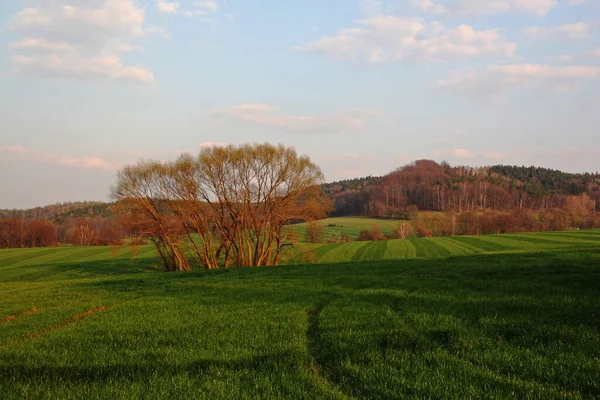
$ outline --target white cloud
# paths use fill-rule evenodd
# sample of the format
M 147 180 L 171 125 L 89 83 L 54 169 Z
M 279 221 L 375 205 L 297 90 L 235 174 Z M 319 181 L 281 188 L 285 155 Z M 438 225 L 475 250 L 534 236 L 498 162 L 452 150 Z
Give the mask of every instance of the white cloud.
M 590 30 L 587 24 L 583 22 L 578 22 L 580 23 L 569 24 L 552 27 L 532 27 L 526 28 L 521 31 L 524 35 L 537 39 L 563 39 L 576 40 L 587 39 L 590 35 Z
M 436 14 L 444 14 L 449 11 L 447 7 L 440 3 L 436 3 L 431 0 L 412 0 L 411 3 L 412 6 L 419 9 L 424 12 Z
M 413 0 L 411 4 L 422 11 L 436 14 L 451 13 L 466 15 L 490 15 L 507 12 L 518 12 L 532 14 L 539 16 L 544 16 L 559 4 L 556 0 L 456 0 L 452 1 L 434 0 Z
M 163 27 L 151 26 L 152 27 L 145 28 L 143 32 L 144 35 L 157 35 L 162 37 L 166 39 L 170 38 L 170 35 L 168 31 L 164 28 Z
M 116 52 L 143 52 L 146 50 L 142 47 L 137 45 L 130 45 L 126 44 L 120 46 L 115 49 Z
M 124 65 L 117 54 L 125 47 L 137 48 L 129 43 L 142 35 L 148 30 L 144 27 L 145 15 L 143 9 L 139 8 L 133 0 L 97 0 L 82 2 L 75 2 L 71 0 L 38 0 L 34 6 L 23 9 L 13 16 L 9 23 L 9 29 L 17 33 L 23 39 L 11 45 L 16 54 L 14 60 L 15 71 L 19 73 L 84 78 L 103 78 L 150 83 L 154 81 L 152 73 L 144 68 Z
M 438 22 L 428 22 L 418 18 L 404 18 L 393 16 L 382 16 L 359 21 L 361 27 L 340 30 L 337 35 L 325 37 L 314 42 L 294 47 L 297 51 L 310 52 L 337 60 L 371 63 L 379 63 L 389 61 L 421 62 L 444 61 L 482 57 L 509 58 L 514 55 L 517 45 L 508 41 L 497 29 L 478 31 L 467 25 L 461 25 L 455 28 L 448 29 Z
M 217 11 L 219 7 L 217 2 L 213 0 L 206 0 L 202 1 L 196 1 L 195 4 L 198 8 L 207 10 L 207 11 L 211 12 L 215 12 Z
M 178 2 L 174 2 L 166 0 L 157 0 L 157 8 L 159 12 L 166 13 L 178 13 L 179 11 L 180 6 Z
M 199 0 L 195 1 L 188 7 L 182 7 L 179 2 L 168 0 L 156 0 L 156 5 L 159 12 L 169 14 L 180 14 L 187 17 L 204 17 L 217 12 L 219 8 L 219 3 L 214 0 Z
M 43 162 L 61 165 L 75 167 L 90 169 L 115 170 L 119 168 L 119 164 L 111 162 L 95 157 L 75 157 L 64 155 L 45 152 L 26 148 L 19 145 L 0 148 L 0 156 L 5 158 L 7 157 L 30 160 L 31 161 Z
M 23 9 L 14 16 L 9 24 L 10 28 L 27 35 L 36 33 L 48 40 L 60 40 L 79 45 L 84 45 L 89 48 L 102 49 L 107 42 L 129 40 L 132 36 L 142 35 L 144 22 L 144 11 L 136 5 L 133 0 L 97 0 L 74 4 L 69 0 L 40 0 L 37 7 Z
M 535 64 L 516 64 L 512 65 L 491 65 L 487 69 L 466 73 L 453 74 L 445 80 L 439 82 L 438 87 L 469 94 L 486 95 L 496 95 L 506 90 L 517 89 L 556 90 L 562 91 L 576 89 L 583 81 L 595 79 L 600 75 L 600 68 L 587 66 L 566 66 L 560 67 Z
M 10 47 L 14 49 L 27 50 L 32 50 L 54 52 L 70 52 L 75 50 L 74 46 L 67 43 L 62 42 L 54 42 L 41 38 L 31 38 L 25 39 L 19 42 L 13 43 Z
M 554 8 L 559 4 L 556 0 L 512 0 L 512 5 L 515 10 L 521 12 L 533 14 L 539 16 L 544 16 L 550 12 Z
M 134 67 L 126 67 L 122 65 L 118 57 L 110 56 L 100 56 L 89 59 L 76 56 L 72 57 L 68 56 L 59 56 L 55 54 L 49 55 L 26 56 L 20 55 L 14 57 L 14 63 L 18 71 L 23 74 L 60 77 L 69 78 L 104 78 L 117 81 L 127 81 L 146 84 L 154 83 L 154 77 L 152 73 L 146 69 Z
M 283 113 L 276 107 L 265 104 L 258 103 L 256 104 L 245 104 L 217 110 L 216 109 L 215 114 L 228 117 L 233 119 L 267 127 L 296 132 L 311 132 L 311 131 L 336 133 L 349 129 L 357 129 L 364 128 L 367 123 L 367 118 L 374 116 L 374 114 L 369 115 L 355 110 L 341 112 L 320 116 L 301 116 Z

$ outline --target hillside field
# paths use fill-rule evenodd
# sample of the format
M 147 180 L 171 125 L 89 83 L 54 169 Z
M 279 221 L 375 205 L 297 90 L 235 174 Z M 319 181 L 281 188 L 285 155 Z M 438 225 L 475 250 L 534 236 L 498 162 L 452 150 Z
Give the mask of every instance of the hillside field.
M 287 250 L 285 261 L 290 264 L 306 262 L 317 263 L 357 262 L 411 258 L 435 258 L 475 254 L 493 253 L 495 254 L 504 253 L 527 252 L 545 250 L 593 248 L 600 248 L 600 230 L 594 230 L 514 234 L 496 235 L 468 236 L 401 239 L 396 240 L 322 244 L 300 243 L 293 248 Z
M 324 227 L 324 239 L 326 239 L 333 233 L 340 235 L 346 235 L 350 237 L 354 240 L 358 238 L 360 231 L 365 230 L 370 230 L 376 225 L 380 227 L 383 234 L 391 235 L 394 229 L 396 229 L 401 221 L 399 220 L 383 219 L 360 217 L 335 217 L 316 221 Z M 299 241 L 304 241 L 305 235 L 306 223 L 294 225 L 291 226 L 297 233 Z
M 61 248 L 0 250 L 0 391 L 4 398 L 208 398 L 283 398 L 328 399 L 363 398 L 482 398 L 485 394 L 513 398 L 597 398 L 600 394 L 600 254 L 599 231 L 485 237 L 405 241 L 415 246 L 414 256 L 429 255 L 439 258 L 380 260 L 381 250 L 363 251 L 351 242 L 346 252 L 328 255 L 332 262 L 362 257 L 363 262 L 177 273 L 153 271 L 154 258 L 152 248 Z M 446 243 L 455 243 L 457 248 L 501 253 L 442 257 L 457 253 Z M 401 249 L 393 242 L 364 243 L 369 246 Z M 525 252 L 541 245 L 552 252 Z M 522 252 L 514 254 L 505 248 L 510 242 Z

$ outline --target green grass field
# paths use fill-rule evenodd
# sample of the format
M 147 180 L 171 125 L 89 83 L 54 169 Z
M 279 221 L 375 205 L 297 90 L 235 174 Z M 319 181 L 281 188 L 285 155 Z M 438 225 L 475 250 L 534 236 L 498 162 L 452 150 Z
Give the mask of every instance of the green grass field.
M 322 265 L 295 265 L 269 268 L 165 273 L 152 269 L 156 261 L 151 248 L 80 248 L 22 249 L 0 250 L 0 391 L 2 398 L 208 398 L 293 398 L 316 399 L 379 398 L 545 398 L 590 399 L 600 397 L 600 231 L 589 231 L 478 237 L 438 238 L 383 242 L 358 242 L 341 245 L 313 245 Z
M 324 239 L 327 239 L 331 233 L 336 233 L 340 235 L 346 235 L 354 239 L 358 238 L 360 231 L 365 230 L 371 230 L 375 225 L 379 226 L 384 234 L 391 235 L 394 229 L 396 229 L 401 221 L 397 220 L 391 220 L 360 217 L 337 217 L 320 220 L 317 222 L 323 225 L 324 229 Z M 306 224 L 301 224 L 293 225 L 292 227 L 297 233 L 299 239 L 303 241 L 305 237 Z
M 287 251 L 285 261 L 292 264 L 296 263 L 309 262 L 326 264 L 344 262 L 358 262 L 405 258 L 441 258 L 451 256 L 488 253 L 508 253 L 559 250 L 587 248 L 600 248 L 600 230 L 595 230 L 541 233 L 527 233 L 507 235 L 469 236 L 422 238 L 417 238 L 372 242 L 362 242 L 319 244 L 300 243 L 292 249 Z

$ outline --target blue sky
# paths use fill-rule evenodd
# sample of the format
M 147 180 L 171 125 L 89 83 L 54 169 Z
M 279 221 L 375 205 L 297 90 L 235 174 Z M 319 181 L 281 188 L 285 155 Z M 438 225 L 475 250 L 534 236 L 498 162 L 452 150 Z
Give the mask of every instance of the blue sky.
M 71 200 L 105 200 L 119 166 L 144 158 L 167 160 L 210 144 L 257 142 L 285 143 L 312 157 L 322 167 L 329 181 L 372 174 L 378 176 L 416 159 L 425 158 L 472 166 L 499 164 L 537 165 L 570 171 L 600 171 L 600 2 L 596 0 L 344 0 L 265 1 L 251 0 L 18 0 L 0 3 L 0 199 L 0 208 L 27 207 Z

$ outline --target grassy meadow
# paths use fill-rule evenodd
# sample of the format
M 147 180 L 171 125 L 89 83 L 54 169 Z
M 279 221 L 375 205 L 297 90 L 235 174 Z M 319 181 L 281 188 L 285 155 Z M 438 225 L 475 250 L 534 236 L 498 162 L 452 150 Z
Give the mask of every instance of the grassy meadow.
M 394 229 L 396 229 L 401 221 L 397 220 L 380 219 L 363 217 L 337 217 L 333 218 L 329 218 L 317 221 L 324 227 L 324 240 L 332 235 L 332 233 L 339 236 L 346 235 L 355 240 L 358 238 L 360 231 L 365 230 L 370 230 L 376 225 L 380 227 L 383 234 L 387 235 L 391 235 Z M 305 237 L 306 223 L 296 224 L 291 226 L 297 234 L 299 240 L 303 241 Z
M 406 258 L 439 258 L 477 254 L 493 254 L 540 251 L 545 250 L 596 248 L 600 245 L 600 229 L 595 230 L 494 235 L 443 237 L 400 239 L 396 240 L 322 244 L 300 243 L 293 248 L 286 250 L 285 262 L 290 264 L 311 262 L 323 264 L 345 262 L 358 262 L 401 259 Z
M 310 399 L 387 398 L 545 398 L 590 399 L 600 397 L 600 230 L 587 231 L 349 243 L 342 245 L 302 245 L 318 256 L 319 265 L 290 265 L 281 267 L 164 273 L 156 270 L 153 248 L 61 248 L 0 250 L 0 392 L 3 398 L 204 398 L 208 399 L 299 398 Z

